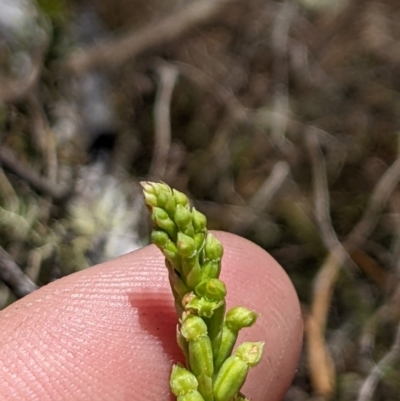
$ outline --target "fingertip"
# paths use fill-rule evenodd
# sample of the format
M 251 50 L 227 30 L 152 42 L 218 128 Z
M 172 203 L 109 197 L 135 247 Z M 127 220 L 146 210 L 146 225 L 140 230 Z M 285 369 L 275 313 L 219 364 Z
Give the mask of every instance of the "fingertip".
M 0 366 L 4 385 L 2 391 L 6 399 L 29 399 L 34 396 L 40 400 L 65 399 L 77 400 L 84 399 L 171 399 L 168 383 L 172 363 L 183 359 L 175 342 L 176 317 L 163 258 L 155 246 L 149 246 L 120 258 L 69 276 L 43 288 L 19 301 L 0 313 L 2 328 L 0 335 Z M 216 236 L 222 241 L 225 251 L 223 260 L 222 277 L 228 287 L 227 306 L 243 305 L 260 313 L 257 324 L 241 333 L 240 341 L 265 341 L 264 355 L 260 364 L 252 370 L 243 391 L 254 400 L 277 400 L 282 397 L 293 376 L 301 346 L 302 322 L 296 293 L 285 272 L 269 254 L 251 242 L 232 234 L 216 232 Z
M 0 314 L 2 329 L 0 333 L 0 371 L 2 375 L 2 398 L 7 399 L 73 400 L 146 399 L 171 399 L 168 385 L 170 366 L 182 357 L 175 340 L 175 326 L 177 321 L 165 271 L 163 258 L 153 245 L 141 250 L 61 279 L 16 302 Z

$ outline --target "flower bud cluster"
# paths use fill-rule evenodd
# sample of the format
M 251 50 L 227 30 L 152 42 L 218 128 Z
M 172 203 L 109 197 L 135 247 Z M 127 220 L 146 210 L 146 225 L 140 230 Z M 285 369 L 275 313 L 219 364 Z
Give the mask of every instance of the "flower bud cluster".
M 187 196 L 163 183 L 142 182 L 146 205 L 151 213 L 153 224 L 151 240 L 161 251 L 165 257 L 171 287 L 180 319 L 177 332 L 177 342 L 185 354 L 188 370 L 176 364 L 172 371 L 170 382 L 171 390 L 179 401 L 250 401 L 239 392 L 246 378 L 249 368 L 256 365 L 261 359 L 263 343 L 242 343 L 233 355 L 232 352 L 240 330 L 254 324 L 258 314 L 243 307 L 236 307 L 225 313 L 226 286 L 219 278 L 223 253 L 223 247 L 213 234 L 207 232 L 205 216 L 190 205 Z
M 150 211 L 154 227 L 151 236 L 151 240 L 162 252 L 168 262 L 167 266 L 170 272 L 170 279 L 177 304 L 181 305 L 183 297 L 190 292 L 204 299 L 209 299 L 209 305 L 202 307 L 203 310 L 216 309 L 220 301 L 225 297 L 226 291 L 225 286 L 218 280 L 223 252 L 222 245 L 211 233 L 207 233 L 206 225 L 207 221 L 205 216 L 194 208 L 190 207 L 188 198 L 182 193 L 163 183 L 142 182 L 146 204 Z M 204 295 L 204 287 L 211 287 L 220 293 L 224 292 L 224 295 L 217 300 Z M 197 294 L 198 289 L 203 291 L 203 295 Z M 212 284 L 207 284 L 208 280 L 213 280 Z

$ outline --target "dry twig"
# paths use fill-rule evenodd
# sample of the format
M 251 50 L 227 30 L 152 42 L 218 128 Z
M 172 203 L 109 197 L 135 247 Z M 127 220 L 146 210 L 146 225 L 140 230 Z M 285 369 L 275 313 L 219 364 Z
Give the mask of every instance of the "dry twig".
M 198 0 L 189 4 L 176 13 L 161 20 L 151 24 L 138 31 L 129 32 L 124 36 L 118 38 L 106 39 L 92 47 L 87 48 L 73 54 L 66 60 L 66 68 L 71 72 L 77 74 L 94 67 L 105 66 L 117 66 L 135 57 L 139 54 L 147 50 L 172 41 L 180 37 L 184 34 L 200 25 L 208 23 L 215 17 L 229 4 L 237 0 Z
M 227 88 L 217 81 L 212 78 L 203 71 L 192 65 L 178 61 L 174 61 L 174 65 L 178 68 L 179 72 L 191 81 L 202 90 L 204 90 L 212 94 L 221 104 L 225 106 L 230 118 L 235 121 L 244 121 L 252 115 L 252 111 L 246 108 L 237 98 L 230 88 Z
M 266 179 L 258 190 L 249 202 L 248 206 L 251 211 L 256 215 L 260 213 L 265 210 L 271 201 L 282 186 L 290 174 L 290 168 L 288 163 L 284 161 L 280 161 L 275 164 L 270 174 Z
M 324 243 L 330 253 L 314 280 L 313 295 L 310 314 L 306 322 L 306 330 L 308 339 L 307 346 L 310 374 L 314 389 L 317 393 L 329 398 L 334 390 L 335 372 L 334 365 L 326 346 L 324 336 L 328 312 L 332 297 L 334 285 L 338 276 L 339 268 L 349 257 L 337 237 L 332 225 L 329 208 L 329 192 L 327 182 L 325 161 L 318 143 L 317 132 L 311 127 L 306 136 L 306 142 L 311 156 L 314 186 L 314 195 L 315 213 Z
M 10 149 L 9 149 L 4 146 L 0 146 L 0 162 L 3 166 L 5 168 L 13 173 L 25 181 L 35 190 L 51 197 L 55 200 L 62 200 L 68 196 L 71 192 L 71 187 L 61 187 L 43 178 L 33 170 L 19 162 Z
M 290 168 L 287 162 L 283 161 L 279 161 L 274 166 L 268 177 L 265 180 L 258 190 L 249 201 L 247 206 L 237 210 L 235 217 L 236 221 L 231 225 L 230 229 L 237 233 L 243 232 L 254 224 L 254 223 L 262 214 L 267 208 L 290 176 Z
M 395 340 L 390 350 L 378 363 L 371 371 L 367 378 L 365 380 L 361 388 L 358 396 L 357 401 L 367 401 L 371 400 L 372 396 L 379 381 L 385 374 L 400 358 L 400 324 L 397 329 L 397 332 Z
M 350 257 L 338 239 L 332 224 L 330 213 L 330 202 L 326 171 L 326 167 L 324 158 L 318 142 L 317 132 L 316 128 L 311 127 L 307 133 L 306 138 L 306 143 L 311 157 L 313 174 L 314 200 L 315 212 L 317 220 L 325 246 L 337 259 L 341 264 L 346 260 L 351 261 Z
M 379 215 L 385 206 L 398 183 L 400 179 L 400 157 L 398 157 L 394 163 L 387 169 L 375 187 L 366 210 L 364 213 L 362 218 L 351 232 L 346 239 L 345 244 L 346 248 L 355 248 L 373 231 L 379 218 Z
M 30 293 L 34 291 L 38 288 L 34 282 L 30 278 L 25 275 L 19 267 L 11 258 L 5 250 L 0 246 L 0 278 L 10 289 L 14 293 L 16 297 L 21 298 Z
M 310 314 L 306 326 L 308 338 L 308 355 L 312 380 L 315 392 L 329 399 L 334 392 L 334 367 L 324 340 L 326 322 L 333 291 L 341 266 L 345 263 L 347 253 L 330 250 L 330 254 L 321 267 L 314 281 L 313 297 Z M 367 208 L 359 222 L 349 234 L 343 244 L 344 248 L 349 250 L 359 247 L 374 228 L 379 218 L 379 214 L 385 205 L 400 179 L 400 156 L 386 171 L 376 185 Z M 330 237 L 329 242 L 335 243 L 331 230 L 328 226 L 330 219 L 327 213 L 327 206 L 323 203 L 329 201 L 328 188 L 324 189 L 323 177 L 319 177 L 319 190 L 325 199 L 319 206 L 320 224 L 325 225 L 326 235 Z M 314 166 L 314 174 L 320 174 Z

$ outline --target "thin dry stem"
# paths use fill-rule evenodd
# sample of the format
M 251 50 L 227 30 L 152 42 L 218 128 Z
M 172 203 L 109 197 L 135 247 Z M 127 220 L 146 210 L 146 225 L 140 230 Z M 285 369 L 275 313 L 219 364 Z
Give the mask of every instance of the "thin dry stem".
M 326 167 L 324 158 L 318 142 L 318 138 L 316 129 L 311 127 L 307 133 L 306 138 L 306 142 L 311 158 L 313 175 L 314 197 L 314 202 L 317 220 L 321 233 L 322 238 L 327 248 L 337 259 L 339 265 L 343 264 L 344 261 L 352 261 L 340 242 L 332 225 L 330 214 L 330 199 L 326 171 Z
M 158 68 L 159 78 L 159 87 L 157 93 L 154 111 L 155 121 L 155 142 L 152 163 L 150 170 L 150 176 L 158 180 L 163 178 L 166 170 L 167 160 L 171 142 L 171 132 L 170 109 L 172 94 L 178 75 L 177 69 L 171 65 L 163 65 Z
M 271 172 L 259 189 L 251 199 L 248 205 L 249 209 L 256 215 L 260 213 L 266 209 L 279 190 L 282 187 L 286 180 L 290 175 L 290 168 L 288 163 L 284 161 L 280 161 L 275 164 Z
M 273 76 L 275 84 L 273 100 L 273 109 L 274 113 L 271 120 L 271 137 L 273 142 L 279 149 L 284 150 L 285 136 L 288 124 L 289 116 L 288 81 L 288 62 L 287 58 L 288 50 L 288 36 L 291 25 L 297 12 L 297 7 L 295 3 L 290 1 L 286 1 L 281 6 L 281 8 L 276 17 L 271 36 L 271 43 L 274 54 L 274 61 Z
M 71 187 L 61 187 L 43 178 L 28 166 L 26 166 L 19 162 L 10 149 L 3 146 L 0 149 L 0 163 L 7 169 L 28 183 L 32 188 L 38 192 L 49 196 L 56 200 L 63 200 L 71 191 Z
M 174 63 L 177 67 L 180 73 L 191 81 L 202 90 L 209 92 L 216 97 L 218 101 L 226 107 L 227 112 L 232 120 L 237 121 L 244 121 L 251 116 L 252 112 L 251 110 L 246 108 L 237 98 L 230 88 L 227 88 L 198 68 L 192 65 L 183 62 L 175 61 Z
M 274 166 L 271 172 L 257 191 L 250 200 L 247 206 L 236 211 L 235 216 L 235 222 L 231 224 L 230 229 L 237 233 L 243 232 L 254 224 L 255 220 L 260 218 L 260 216 L 268 207 L 272 201 L 280 191 L 290 176 L 290 168 L 288 163 L 284 161 L 279 161 Z
M 390 350 L 378 363 L 371 371 L 365 380 L 361 388 L 358 396 L 357 401 L 367 401 L 371 400 L 374 392 L 380 380 L 384 377 L 385 373 L 397 363 L 400 358 L 400 324 L 397 329 L 396 337 L 394 342 Z
M 346 239 L 345 244 L 346 247 L 357 247 L 374 229 L 379 218 L 379 214 L 383 210 L 400 179 L 400 157 L 398 157 L 394 163 L 387 169 L 375 187 L 366 210 L 364 213 L 362 218 L 351 232 Z
M 310 364 L 311 379 L 316 392 L 327 398 L 332 396 L 334 389 L 334 367 L 328 351 L 324 341 L 327 317 L 334 287 L 338 277 L 340 269 L 348 257 L 342 246 L 340 245 L 330 249 L 330 253 L 321 267 L 319 272 L 314 281 L 313 299 L 307 325 L 308 345 L 307 351 Z M 387 170 L 375 186 L 369 205 L 360 221 L 347 237 L 343 245 L 347 249 L 352 249 L 361 245 L 374 228 L 379 218 L 379 214 L 385 205 L 400 179 L 400 156 Z M 316 206 L 316 211 L 320 225 L 323 229 L 324 240 L 329 244 L 339 243 L 330 222 L 329 211 L 329 196 L 324 169 L 322 163 L 322 154 L 318 154 L 318 148 L 315 148 L 315 134 L 309 134 L 307 138 L 313 161 L 313 168 L 315 179 L 315 185 L 316 195 L 319 199 Z
M 189 4 L 176 13 L 161 20 L 153 23 L 138 31 L 136 30 L 118 38 L 106 39 L 92 47 L 87 48 L 73 54 L 66 60 L 66 68 L 71 72 L 77 74 L 92 68 L 102 66 L 117 66 L 135 57 L 139 54 L 147 50 L 175 40 L 184 34 L 200 25 L 208 23 L 215 17 L 229 4 L 237 0 L 198 0 Z
M 24 274 L 20 268 L 12 259 L 6 251 L 0 246 L 0 278 L 10 289 L 16 297 L 21 298 L 30 293 L 34 291 L 38 288 L 34 282 L 28 277 Z

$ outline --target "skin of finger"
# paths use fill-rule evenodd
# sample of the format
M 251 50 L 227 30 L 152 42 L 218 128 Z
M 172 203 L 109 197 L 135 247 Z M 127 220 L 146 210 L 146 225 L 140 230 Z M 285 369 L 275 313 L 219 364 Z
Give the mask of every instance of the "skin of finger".
M 64 278 L 44 287 L 11 305 L 0 313 L 0 400 L 19 400 L 23 399 L 47 401 L 56 399 L 71 400 L 172 400 L 168 385 L 171 365 L 183 359 L 175 339 L 176 317 L 163 258 L 153 245 L 140 250 Z M 240 341 L 265 341 L 264 355 L 260 364 L 251 370 L 243 391 L 254 401 L 263 400 L 275 401 L 282 398 L 293 377 L 301 348 L 302 334 L 302 321 L 297 296 L 290 281 L 280 266 L 265 251 L 248 241 L 232 234 L 217 232 L 216 236 L 222 241 L 225 250 L 221 278 L 226 282 L 228 290 L 227 300 L 228 306 L 242 305 L 261 313 L 256 325 L 242 332 L 239 337 Z

